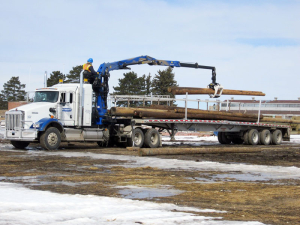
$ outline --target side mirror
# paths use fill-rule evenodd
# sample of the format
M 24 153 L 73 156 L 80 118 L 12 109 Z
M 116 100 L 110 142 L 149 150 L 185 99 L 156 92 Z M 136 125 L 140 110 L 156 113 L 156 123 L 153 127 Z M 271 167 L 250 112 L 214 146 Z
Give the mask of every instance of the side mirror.
M 57 112 L 56 111 L 56 108 L 49 108 L 49 111 L 53 113 Z

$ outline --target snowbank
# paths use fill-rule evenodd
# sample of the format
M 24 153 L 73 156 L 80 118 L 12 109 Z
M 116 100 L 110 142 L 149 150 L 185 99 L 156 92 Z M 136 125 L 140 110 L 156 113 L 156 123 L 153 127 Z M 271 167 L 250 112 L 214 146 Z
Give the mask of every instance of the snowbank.
M 31 190 L 15 184 L 0 182 L 0 224 L 28 224 L 32 225 L 49 224 L 66 224 L 70 225 L 77 224 L 110 224 L 114 225 L 147 224 L 167 225 L 172 224 L 187 224 L 194 225 L 198 224 L 211 225 L 223 224 L 242 225 L 260 225 L 263 223 L 257 222 L 227 221 L 222 221 L 220 217 L 216 218 L 195 215 L 191 213 L 182 212 L 182 211 L 199 212 L 219 212 L 214 210 L 200 210 L 195 208 L 185 207 L 181 207 L 171 204 L 161 204 L 149 202 L 117 198 L 93 196 L 94 195 L 78 195 L 60 194 L 43 191 Z

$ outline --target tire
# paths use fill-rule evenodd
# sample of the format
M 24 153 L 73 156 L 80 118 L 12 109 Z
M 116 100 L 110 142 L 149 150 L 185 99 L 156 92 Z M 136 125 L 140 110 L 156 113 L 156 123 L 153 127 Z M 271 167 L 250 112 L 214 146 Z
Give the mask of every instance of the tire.
M 97 141 L 98 146 L 101 147 L 105 147 L 105 146 L 104 142 L 101 141 Z
M 144 144 L 144 135 L 143 131 L 139 128 L 135 128 L 132 133 L 132 138 L 129 138 L 127 142 L 127 144 L 129 147 L 133 146 L 132 141 L 133 139 L 134 143 L 134 147 L 142 147 Z
M 11 143 L 15 148 L 20 149 L 25 149 L 30 143 L 31 142 L 23 141 L 11 141 Z
M 225 144 L 225 142 L 223 140 L 223 132 L 218 132 L 218 140 L 220 144 Z
M 61 140 L 61 135 L 58 129 L 54 127 L 50 127 L 41 135 L 40 139 L 40 143 L 43 148 L 47 150 L 56 150 L 60 146 Z
M 145 145 L 146 147 L 155 148 L 157 148 L 159 146 L 160 142 L 160 136 L 159 132 L 155 129 L 152 128 L 152 129 L 147 130 L 146 134 L 145 135 L 145 141 L 144 139 Z
M 231 142 L 231 138 L 230 140 L 227 136 L 227 133 L 225 132 L 218 132 L 218 140 L 220 144 L 230 144 Z
M 269 145 L 271 143 L 272 139 L 271 132 L 269 130 L 265 129 L 266 130 L 262 130 L 260 133 L 260 144 L 265 145 Z
M 249 132 L 248 137 L 249 135 L 248 140 L 250 145 L 257 145 L 259 142 L 259 132 L 255 129 L 251 129 Z
M 98 146 L 101 147 L 114 147 L 115 143 L 113 139 L 109 139 L 109 141 L 108 142 L 102 141 L 97 141 Z
M 250 144 L 249 143 L 249 131 L 247 130 L 244 134 L 243 138 L 245 146 L 246 145 Z
M 233 141 L 231 139 L 227 137 L 227 133 L 226 132 L 222 132 L 222 138 L 224 143 L 225 141 L 225 144 L 229 144 Z
M 275 145 L 280 145 L 282 141 L 282 134 L 281 130 L 274 130 L 276 131 L 272 132 L 272 144 Z
M 243 142 L 243 139 L 236 137 L 237 138 L 233 138 L 232 141 L 233 144 L 243 144 L 244 140 Z

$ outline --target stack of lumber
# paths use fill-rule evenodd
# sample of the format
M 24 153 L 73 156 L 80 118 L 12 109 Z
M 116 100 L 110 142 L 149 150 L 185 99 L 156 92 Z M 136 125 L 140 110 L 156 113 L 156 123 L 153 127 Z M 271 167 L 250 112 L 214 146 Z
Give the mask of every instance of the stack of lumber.
M 183 87 L 178 87 L 174 86 L 176 87 L 170 87 L 168 88 L 168 92 L 172 93 L 174 95 L 185 95 L 187 92 L 189 95 L 198 94 L 213 94 L 216 92 L 212 89 L 208 88 L 201 88 Z M 265 96 L 265 93 L 258 91 L 253 91 L 237 90 L 223 89 L 222 94 L 223 95 L 242 95 L 261 96 Z
M 144 118 L 167 119 L 180 119 L 185 118 L 185 108 L 179 107 L 172 107 L 156 105 L 151 106 L 146 108 L 144 107 L 136 108 L 114 107 L 111 108 L 110 112 L 112 116 L 120 116 L 129 117 Z M 211 111 L 196 109 L 187 109 L 187 119 L 212 120 L 225 120 L 232 121 L 253 122 L 257 122 L 258 116 L 253 114 L 241 113 L 226 112 L 220 111 Z M 260 114 L 260 122 L 290 123 L 295 123 L 300 124 L 300 120 L 291 120 L 272 118 L 265 118 Z
M 116 116 L 143 118 L 166 119 L 181 119 L 185 118 L 185 108 L 177 107 L 173 107 L 156 105 L 152 105 L 149 107 L 127 108 L 119 107 L 112 107 L 110 111 L 111 115 Z M 243 113 L 238 113 L 219 111 L 212 111 L 196 109 L 187 109 L 187 119 L 210 120 L 226 120 L 230 121 L 253 122 L 258 122 L 258 115 Z M 196 94 L 213 94 L 216 92 L 209 88 L 202 88 L 180 87 L 169 87 L 167 91 L 175 95 Z M 227 89 L 223 89 L 222 95 L 244 95 L 261 96 L 265 96 L 264 92 L 256 91 L 233 90 Z M 259 121 L 263 123 L 279 123 L 300 124 L 300 120 L 291 120 L 275 118 L 266 118 L 260 115 Z

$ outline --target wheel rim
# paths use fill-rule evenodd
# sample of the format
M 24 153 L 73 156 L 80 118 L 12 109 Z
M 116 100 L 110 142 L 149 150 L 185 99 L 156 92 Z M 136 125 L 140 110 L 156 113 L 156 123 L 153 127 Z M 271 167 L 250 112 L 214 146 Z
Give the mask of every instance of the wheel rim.
M 56 145 L 58 141 L 58 137 L 56 133 L 53 132 L 49 134 L 47 138 L 47 141 L 50 146 L 52 146 Z
M 276 140 L 278 143 L 281 142 L 281 134 L 279 132 L 276 136 Z
M 134 143 L 135 145 L 139 145 L 141 143 L 142 139 L 142 137 L 140 133 L 135 133 L 134 138 Z
M 265 137 L 265 143 L 270 143 L 271 139 L 271 135 L 269 134 L 268 133 Z
M 158 140 L 158 136 L 154 133 L 153 133 L 150 138 L 150 140 L 152 144 L 156 144 Z
M 257 143 L 258 141 L 258 134 L 257 133 L 253 133 L 252 139 L 254 143 Z

